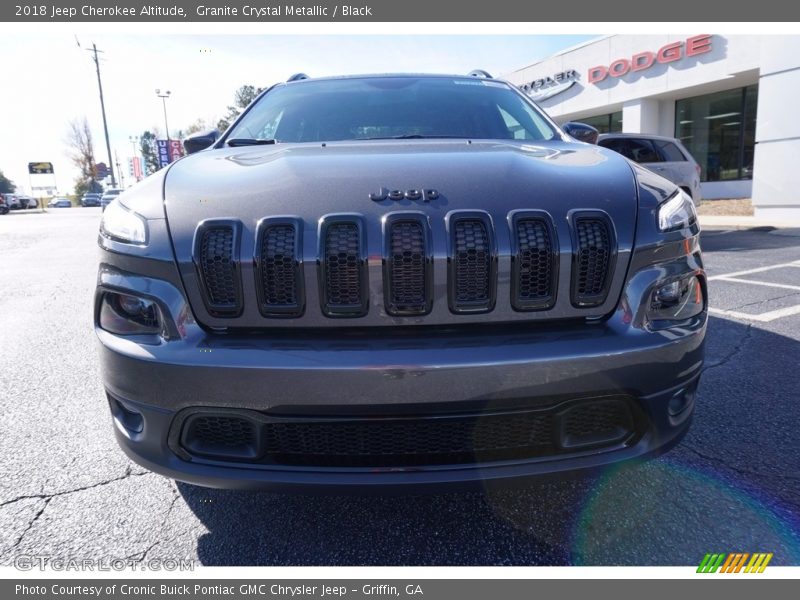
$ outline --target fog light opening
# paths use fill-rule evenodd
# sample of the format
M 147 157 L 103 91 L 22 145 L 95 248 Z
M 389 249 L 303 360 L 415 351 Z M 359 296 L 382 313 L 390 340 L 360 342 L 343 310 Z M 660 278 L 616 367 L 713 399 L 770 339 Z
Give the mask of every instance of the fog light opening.
M 130 434 L 137 434 L 142 432 L 144 428 L 144 416 L 138 411 L 125 405 L 121 402 L 109 396 L 109 402 L 114 420 L 120 429 L 130 437 Z
M 694 401 L 695 389 L 682 389 L 671 398 L 668 403 L 667 409 L 670 416 L 675 417 L 681 414 L 693 405 Z

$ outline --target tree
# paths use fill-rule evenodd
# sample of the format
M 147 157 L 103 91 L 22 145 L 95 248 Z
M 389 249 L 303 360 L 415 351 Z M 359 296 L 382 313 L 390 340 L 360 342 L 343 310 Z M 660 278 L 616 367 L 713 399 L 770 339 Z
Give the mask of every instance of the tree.
M 158 157 L 157 142 L 157 134 L 150 131 L 144 131 L 140 137 L 140 152 L 144 159 L 144 163 L 145 174 L 149 175 L 156 172 L 161 168 Z
M 74 191 L 76 196 L 81 197 L 87 193 L 100 193 L 104 190 L 101 184 L 95 180 L 76 180 Z
M 188 126 L 183 132 L 179 132 L 183 134 L 180 139 L 183 139 L 183 137 L 187 137 L 195 133 L 202 132 L 210 129 L 205 119 L 199 118 Z
M 97 181 L 97 169 L 94 155 L 92 134 L 86 117 L 81 120 L 74 120 L 70 122 L 65 142 L 70 146 L 69 156 L 72 162 L 79 170 L 79 176 L 75 181 L 75 194 L 82 195 L 88 191 L 93 191 L 100 187 Z
M 235 92 L 234 99 L 234 105 L 226 107 L 229 113 L 218 122 L 217 127 L 220 131 L 226 130 L 230 125 L 241 113 L 263 90 L 263 88 L 257 88 L 251 85 L 243 85 Z
M 0 193 L 12 193 L 16 191 L 16 185 L 9 179 L 0 170 Z

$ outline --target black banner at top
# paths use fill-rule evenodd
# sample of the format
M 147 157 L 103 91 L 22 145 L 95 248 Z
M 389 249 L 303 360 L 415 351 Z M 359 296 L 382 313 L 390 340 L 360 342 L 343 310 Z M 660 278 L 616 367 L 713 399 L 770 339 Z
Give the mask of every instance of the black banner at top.
M 351 3 L 334 2 L 323 0 L 281 2 L 272 0 L 120 0 L 114 3 L 103 0 L 60 0 L 49 2 L 12 0 L 0 4 L 0 21 L 13 22 L 298 22 L 601 22 L 776 22 L 800 21 L 800 3 L 783 0 L 764 0 L 746 2 L 739 0 L 719 1 L 675 0 L 645 3 L 640 0 L 608 0 L 601 2 L 586 0 L 573 0 L 569 2 L 502 0 L 480 2 L 472 0 L 355 0 Z

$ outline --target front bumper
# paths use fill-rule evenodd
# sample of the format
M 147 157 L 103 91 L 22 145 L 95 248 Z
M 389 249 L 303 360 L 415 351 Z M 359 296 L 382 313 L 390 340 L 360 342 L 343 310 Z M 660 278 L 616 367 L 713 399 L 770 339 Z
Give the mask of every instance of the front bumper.
M 539 324 L 529 327 L 473 327 L 469 329 L 386 333 L 379 338 L 360 332 L 229 335 L 207 333 L 194 323 L 177 287 L 165 281 L 148 279 L 110 268 L 101 269 L 99 290 L 146 290 L 176 319 L 170 340 L 156 343 L 116 336 L 98 328 L 104 378 L 121 447 L 137 463 L 172 478 L 204 486 L 232 488 L 356 490 L 479 485 L 597 469 L 622 461 L 659 454 L 677 443 L 690 425 L 695 390 L 703 364 L 706 312 L 674 328 L 652 332 L 638 325 L 637 311 L 625 297 L 616 312 L 603 322 Z M 265 416 L 300 419 L 416 416 L 422 418 L 468 413 L 472 416 L 547 406 L 557 413 L 563 403 L 600 401 L 609 397 L 621 397 L 633 407 L 638 424 L 629 437 L 556 455 L 448 464 L 367 466 L 269 464 L 191 455 L 182 448 L 176 423 L 188 414 L 206 411 L 231 415 L 241 411 Z M 666 274 L 645 269 L 630 280 L 629 288 L 646 288 Z M 668 409 L 676 399 L 681 411 Z M 133 427 L 125 416 L 137 415 Z M 689 260 L 681 269 L 697 267 Z

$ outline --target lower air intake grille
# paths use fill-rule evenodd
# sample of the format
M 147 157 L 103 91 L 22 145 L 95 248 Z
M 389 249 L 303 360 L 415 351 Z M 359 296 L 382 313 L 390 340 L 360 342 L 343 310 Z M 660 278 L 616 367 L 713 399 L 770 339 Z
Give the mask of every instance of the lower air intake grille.
M 611 277 L 611 261 L 614 248 L 614 244 L 609 223 L 605 218 L 593 217 L 577 217 L 575 223 L 575 230 L 577 247 L 574 261 L 573 284 L 573 303 L 579 306 L 595 306 L 603 303 L 607 295 Z
M 420 220 L 397 220 L 390 223 L 388 237 L 388 270 L 386 274 L 387 284 L 387 313 L 395 315 L 413 315 L 424 314 L 429 311 L 428 290 L 428 274 L 426 233 L 424 223 Z
M 184 426 L 182 441 L 182 446 L 191 453 L 202 456 L 241 458 L 255 458 L 258 452 L 257 433 L 258 425 L 249 419 L 224 415 L 199 415 L 190 418 Z
M 600 400 L 571 408 L 561 415 L 562 445 L 568 448 L 593 445 L 623 439 L 630 434 L 634 427 L 633 417 L 627 404 L 619 400 Z
M 366 267 L 364 263 L 360 226 L 355 222 L 345 221 L 335 221 L 327 224 L 324 229 L 322 265 L 323 277 L 323 309 L 326 314 L 333 316 L 362 316 L 366 311 Z
M 264 465 L 286 465 L 330 467 L 393 467 L 476 463 L 560 455 L 589 447 L 597 448 L 631 442 L 647 425 L 635 418 L 631 402 L 624 399 L 588 399 L 579 402 L 526 409 L 482 413 L 376 417 L 353 417 L 301 418 L 265 415 L 254 411 L 207 413 L 199 412 L 189 416 L 181 427 L 180 441 L 183 453 L 211 459 L 215 457 Z
M 551 416 L 546 414 L 518 413 L 513 414 L 422 419 L 399 419 L 304 423 L 270 423 L 266 425 L 264 441 L 267 454 L 279 463 L 345 466 L 382 466 L 469 462 L 473 460 L 497 460 L 521 455 L 530 456 L 553 451 Z
M 297 228 L 293 223 L 267 224 L 262 231 L 259 261 L 259 269 L 262 298 L 262 311 L 267 314 L 299 315 L 302 311 L 301 290 L 301 279 L 297 254 Z
M 451 268 L 451 308 L 456 312 L 475 312 L 491 310 L 494 302 L 493 293 L 492 245 L 489 228 L 485 220 L 478 218 L 458 218 L 453 225 L 453 254 Z
M 522 217 L 515 221 L 516 229 L 517 254 L 513 258 L 512 289 L 512 303 L 516 310 L 530 310 L 551 308 L 554 302 L 556 283 L 555 279 L 556 269 L 553 238 L 547 222 L 542 218 L 534 218 Z
M 234 252 L 235 238 L 235 233 L 233 225 L 209 225 L 202 230 L 198 252 L 198 263 L 210 312 L 223 315 L 230 315 L 238 312 L 240 305 L 240 290 L 238 278 L 236 259 Z

